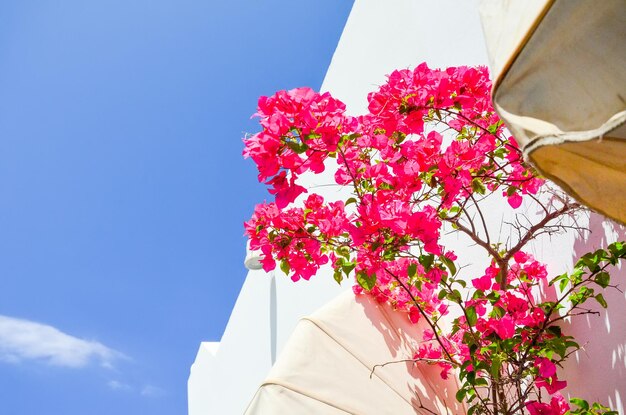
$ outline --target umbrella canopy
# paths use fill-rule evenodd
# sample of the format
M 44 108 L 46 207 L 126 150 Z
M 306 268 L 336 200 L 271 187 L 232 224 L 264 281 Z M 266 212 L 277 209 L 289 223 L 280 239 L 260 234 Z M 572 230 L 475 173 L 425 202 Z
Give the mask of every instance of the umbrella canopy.
M 583 0 L 526 0 L 522 1 L 482 0 L 480 12 L 494 81 L 493 98 L 496 109 L 521 146 L 526 156 L 544 175 L 558 183 L 575 197 L 592 208 L 621 222 L 626 223 L 626 82 L 626 0 L 605 0 L 598 2 Z
M 426 407 L 437 413 L 461 414 L 466 413 L 465 408 L 455 400 L 455 394 L 459 387 L 452 374 L 448 381 L 441 378 L 439 369 L 428 365 L 401 361 L 412 357 L 425 326 L 411 324 L 405 314 L 394 312 L 390 307 L 378 304 L 368 296 L 355 296 L 350 292 L 346 292 L 310 316 L 301 320 L 265 381 L 258 390 L 245 414 L 305 414 L 400 414 L 431 413 L 420 407 Z

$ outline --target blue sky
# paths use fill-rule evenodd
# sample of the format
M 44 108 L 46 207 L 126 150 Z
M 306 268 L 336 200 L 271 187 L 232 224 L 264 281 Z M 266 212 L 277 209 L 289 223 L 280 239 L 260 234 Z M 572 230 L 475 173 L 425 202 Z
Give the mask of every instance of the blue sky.
M 268 196 L 257 182 L 253 164 L 241 158 L 242 134 L 258 129 L 251 118 L 258 96 L 299 86 L 319 88 L 353 2 L 346 0 L 291 1 L 101 0 L 27 1 L 7 0 L 0 2 L 0 414 L 186 414 L 186 382 L 199 342 L 219 339 L 245 276 L 243 222 L 251 213 L 254 205 Z

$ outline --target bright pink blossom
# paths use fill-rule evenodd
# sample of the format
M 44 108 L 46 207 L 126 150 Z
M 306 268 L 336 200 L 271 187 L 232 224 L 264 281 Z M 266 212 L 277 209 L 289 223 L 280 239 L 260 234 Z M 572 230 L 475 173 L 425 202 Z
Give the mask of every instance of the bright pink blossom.
M 475 288 L 479 290 L 486 291 L 490 289 L 492 284 L 492 279 L 489 275 L 485 275 L 479 278 L 472 279 L 472 284 Z
M 257 206 L 245 227 L 252 248 L 261 250 L 263 268 L 268 271 L 279 267 L 295 281 L 312 278 L 325 263 L 331 265 L 337 279 L 358 276 L 353 289 L 355 294 L 366 295 L 405 314 L 413 324 L 425 318 L 438 321 L 451 307 L 464 304 L 466 313 L 453 320 L 452 330 L 425 331 L 414 358 L 438 366 L 444 379 L 463 363 L 479 376 L 485 376 L 484 363 L 493 357 L 493 345 L 505 344 L 518 354 L 529 350 L 538 372 L 535 385 L 553 395 L 567 384 L 557 379 L 555 363 L 539 354 L 533 346 L 557 335 L 553 333 L 541 334 L 547 315 L 535 301 L 533 291 L 547 276 L 546 266 L 520 250 L 512 258 L 492 254 L 492 261 L 483 275 L 472 279 L 470 288 L 454 253 L 443 248 L 441 234 L 465 225 L 476 214 L 475 205 L 490 193 L 502 194 L 513 209 L 519 208 L 527 194 L 536 194 L 543 182 L 524 162 L 516 142 L 506 132 L 490 101 L 491 83 L 486 67 L 457 67 L 433 70 L 424 63 L 412 70 L 405 69 L 392 72 L 382 87 L 368 95 L 368 112 L 358 117 L 347 116 L 344 104 L 327 93 L 318 93 L 308 88 L 299 88 L 259 98 L 257 114 L 262 130 L 246 138 L 244 154 L 257 164 L 259 181 L 266 184 L 275 201 Z M 335 169 L 330 182 L 351 193 L 345 200 L 326 200 L 301 181 L 303 174 L 317 174 L 329 168 Z M 531 415 L 563 413 L 567 405 L 557 393 L 549 404 L 533 401 L 525 405 Z M 498 251 L 503 247 L 487 237 L 487 242 Z
M 544 357 L 540 357 L 535 359 L 534 365 L 538 370 L 539 376 L 543 378 L 550 378 L 556 374 L 556 366 L 551 360 Z
M 521 206 L 523 200 L 521 196 L 517 193 L 514 193 L 507 197 L 507 200 L 510 206 L 515 209 Z M 506 195 L 506 191 L 502 194 Z
M 536 386 L 545 388 L 549 394 L 553 394 L 563 389 L 567 386 L 567 382 L 559 380 L 555 374 L 554 376 L 548 379 L 543 379 L 536 381 Z
M 515 332 L 515 324 L 513 319 L 510 316 L 506 315 L 499 319 L 490 319 L 490 325 L 496 333 L 501 339 L 505 340 L 514 336 Z
M 569 411 L 570 407 L 566 400 L 559 394 L 555 394 L 551 399 L 550 404 L 544 403 L 539 402 L 534 400 L 532 401 L 526 402 L 525 406 L 528 411 L 530 415 L 562 415 Z

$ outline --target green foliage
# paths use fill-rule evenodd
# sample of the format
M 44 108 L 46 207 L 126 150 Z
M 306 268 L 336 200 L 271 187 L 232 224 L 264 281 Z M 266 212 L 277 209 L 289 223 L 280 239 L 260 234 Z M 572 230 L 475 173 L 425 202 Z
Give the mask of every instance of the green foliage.
M 359 271 L 356 275 L 357 281 L 360 286 L 364 289 L 368 291 L 370 291 L 375 285 L 377 279 L 375 274 L 367 275 L 369 274 L 365 271 Z
M 336 269 L 333 274 L 333 277 L 336 282 L 341 285 L 341 284 L 343 280 L 343 276 L 341 270 L 337 269 Z
M 465 312 L 468 324 L 471 326 L 475 325 L 477 321 L 477 313 L 475 309 L 475 307 L 467 307 Z
M 444 256 L 439 257 L 442 263 L 447 267 L 450 272 L 451 277 L 452 276 L 456 275 L 457 271 L 454 262 L 450 259 Z
M 432 267 L 434 262 L 435 256 L 431 254 L 427 255 L 422 255 L 418 258 L 420 263 L 428 273 Z
M 615 265 L 621 260 L 626 258 L 626 244 L 623 242 L 615 242 L 607 247 L 607 249 L 599 249 L 593 252 L 585 254 L 578 260 L 572 273 L 570 274 L 564 273 L 553 278 L 549 283 L 551 285 L 558 284 L 559 290 L 567 294 L 566 299 L 572 307 L 577 307 L 585 303 L 588 299 L 593 298 L 597 301 L 600 306 L 606 309 L 608 305 L 602 293 L 596 293 L 594 288 L 587 286 L 593 284 L 603 289 L 611 286 L 611 278 L 609 273 L 605 269 L 610 265 Z M 570 287 L 567 292 L 565 288 Z
M 570 403 L 578 407 L 575 409 L 571 409 L 569 412 L 570 415 L 618 415 L 618 412 L 610 409 L 610 408 L 596 402 L 590 405 L 587 401 L 582 399 L 576 398 L 570 399 Z
M 411 263 L 408 267 L 408 271 L 407 269 L 408 275 L 411 279 L 412 278 L 416 276 L 417 266 L 415 263 Z

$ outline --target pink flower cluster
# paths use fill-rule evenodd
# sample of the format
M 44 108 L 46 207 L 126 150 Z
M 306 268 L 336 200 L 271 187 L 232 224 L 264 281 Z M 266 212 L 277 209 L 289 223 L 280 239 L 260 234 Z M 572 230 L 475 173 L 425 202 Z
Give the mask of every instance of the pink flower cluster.
M 406 313 L 414 324 L 423 318 L 438 321 L 454 303 L 466 310 L 449 331 L 428 331 L 413 358 L 440 365 L 444 379 L 454 367 L 473 372 L 474 366 L 492 360 L 502 342 L 512 345 L 510 352 L 536 357 L 536 385 L 554 396 L 549 404 L 528 400 L 525 408 L 532 414 L 563 414 L 567 405 L 558 392 L 566 384 L 557 378 L 554 361 L 539 355 L 537 344 L 556 335 L 543 332 L 548 317 L 540 304 L 535 304 L 531 290 L 547 278 L 545 266 L 521 250 L 503 263 L 494 261 L 462 294 L 451 286 L 456 283 L 456 255 L 439 244 L 444 223 L 454 226 L 468 203 L 489 193 L 502 193 L 514 209 L 520 206 L 525 195 L 536 194 L 543 182 L 523 161 L 515 140 L 507 134 L 489 99 L 491 84 L 485 67 L 460 67 L 433 70 L 423 63 L 413 70 L 394 71 L 379 90 L 368 95 L 368 113 L 355 118 L 345 114 L 345 105 L 327 93 L 319 94 L 305 87 L 260 98 L 257 115 L 263 130 L 245 139 L 244 155 L 258 164 L 259 180 L 267 184 L 276 201 L 258 205 L 245 227 L 252 248 L 263 252 L 263 267 L 267 272 L 279 265 L 294 281 L 311 278 L 325 263 L 331 265 L 339 282 L 348 275 L 355 275 L 354 293 L 365 293 Z M 331 203 L 314 193 L 304 196 L 307 191 L 297 180 L 304 172 L 321 173 L 330 158 L 336 166 L 335 183 L 353 188 L 351 199 Z
M 531 291 L 533 287 L 544 281 L 547 275 L 545 267 L 531 256 L 520 251 L 514 258 L 515 262 L 508 268 L 507 279 L 507 287 L 503 288 L 496 278 L 500 275 L 500 269 L 493 264 L 486 269 L 484 275 L 472 280 L 472 285 L 476 291 L 467 293 L 471 299 L 464 301 L 464 306 L 476 317 L 470 323 L 465 315 L 458 318 L 454 332 L 446 336 L 446 341 L 449 346 L 447 352 L 461 364 L 469 362 L 473 359 L 486 360 L 490 358 L 489 344 L 517 337 L 518 342 L 513 350 L 517 352 L 530 344 L 536 331 L 545 323 L 546 316 L 542 308 L 535 305 Z M 466 344 L 466 335 L 474 338 L 474 344 L 479 351 L 471 353 Z M 431 353 L 432 345 L 428 344 L 423 346 Z M 427 335 L 424 341 L 430 341 L 433 336 Z M 420 350 L 416 356 L 420 357 L 425 353 Z M 441 366 L 446 371 L 447 363 Z M 479 350 L 486 350 L 484 356 Z M 440 355 L 443 356 L 443 351 L 439 349 Z
M 306 190 L 295 183 L 297 176 L 309 170 L 315 173 L 320 173 L 325 169 L 324 162 L 328 155 L 336 150 L 343 133 L 348 133 L 356 126 L 354 118 L 345 116 L 345 104 L 331 97 L 329 93 L 319 94 L 308 88 L 298 88 L 288 91 L 281 91 L 270 97 L 260 97 L 258 104 L 258 110 L 255 115 L 259 117 L 262 131 L 245 139 L 244 157 L 250 157 L 257 165 L 259 172 L 259 180 L 271 186 L 270 192 L 276 196 L 276 202 L 279 208 L 284 208 Z
M 525 406 L 528 411 L 530 415 L 563 415 L 567 413 L 570 409 L 569 405 L 565 399 L 560 393 L 557 393 L 551 398 L 550 403 L 544 403 L 534 400 L 526 402 Z
M 386 278 L 377 273 L 383 263 L 388 268 L 392 252 L 407 250 L 410 242 L 419 241 L 428 253 L 440 255 L 442 250 L 438 244 L 442 210 L 461 205 L 474 193 L 506 186 L 510 201 L 519 187 L 524 192 L 536 192 L 539 181 L 520 161 L 519 152 L 511 137 L 506 137 L 489 99 L 490 82 L 485 68 L 460 67 L 443 70 L 430 69 L 424 63 L 413 70 L 394 71 L 387 83 L 368 97 L 370 113 L 356 118 L 345 115 L 345 105 L 326 93 L 320 94 L 306 88 L 278 92 L 273 96 L 260 98 L 258 110 L 262 131 L 245 139 L 244 156 L 254 160 L 259 170 L 259 180 L 267 183 L 275 197 L 275 205 L 259 205 L 246 229 L 254 247 L 260 248 L 266 256 L 265 269 L 271 269 L 272 258 L 287 261 L 292 251 L 295 257 L 288 260 L 295 279 L 311 276 L 327 256 L 315 252 L 325 244 L 304 239 L 318 240 L 320 235 L 346 238 L 327 242 L 356 248 L 357 272 L 365 269 L 381 278 L 381 293 L 390 289 L 383 286 Z M 356 214 L 349 216 L 335 208 L 317 210 L 314 218 L 287 206 L 307 190 L 298 183 L 298 176 L 307 171 L 322 172 L 327 158 L 336 158 L 339 167 L 335 176 L 338 185 L 353 185 L 357 202 Z M 443 136 L 436 130 L 424 131 L 428 123 L 435 125 L 444 124 L 458 133 L 449 145 L 443 146 Z M 332 235 L 316 226 L 317 221 L 344 225 Z M 514 189 L 510 182 L 520 175 L 531 178 L 533 186 L 518 185 Z M 332 216 L 322 219 L 319 211 L 338 216 L 340 220 Z M 271 233 L 279 229 L 282 235 L 270 238 Z
M 344 202 L 340 201 L 325 204 L 323 198 L 316 194 L 312 194 L 304 201 L 304 208 L 293 207 L 283 210 L 279 209 L 276 203 L 261 204 L 256 206 L 252 219 L 245 223 L 246 234 L 251 235 L 250 244 L 251 249 L 260 250 L 263 254 L 262 264 L 265 271 L 275 270 L 276 260 L 283 262 L 286 273 L 293 272 L 292 280 L 296 281 L 301 278 L 308 280 L 316 273 L 320 266 L 328 263 L 330 257 L 321 251 L 322 243 L 319 239 L 335 238 L 342 234 L 349 223 L 345 210 Z

